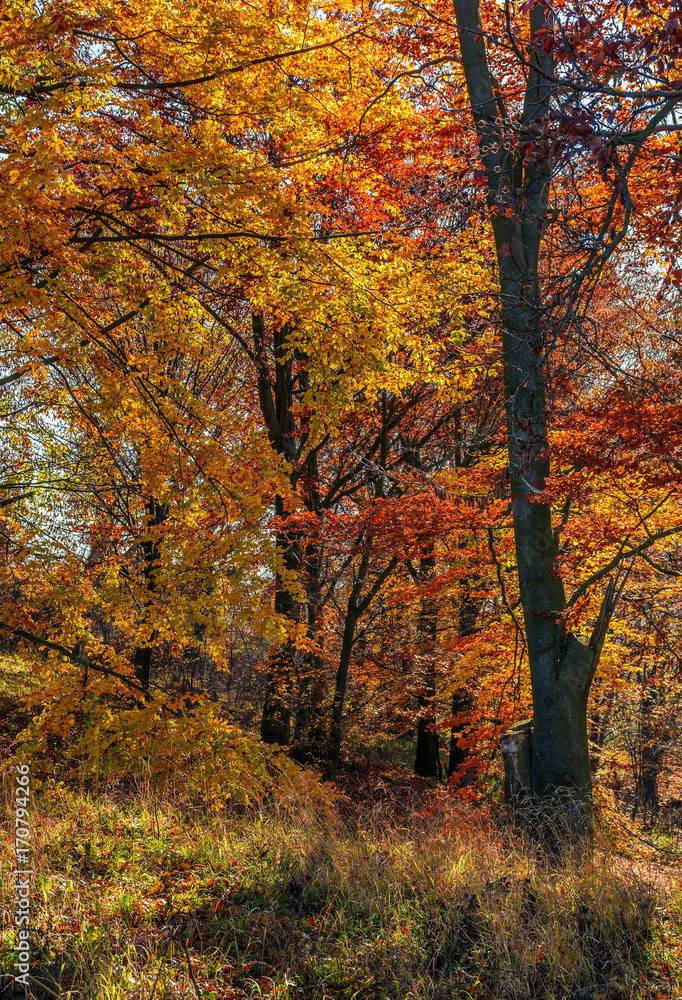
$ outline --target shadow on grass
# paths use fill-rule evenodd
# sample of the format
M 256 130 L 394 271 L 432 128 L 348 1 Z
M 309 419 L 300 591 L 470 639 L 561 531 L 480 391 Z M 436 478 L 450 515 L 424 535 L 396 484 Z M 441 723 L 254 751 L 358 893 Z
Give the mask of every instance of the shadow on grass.
M 164 902 L 146 913 L 143 906 L 125 905 L 111 926 L 49 929 L 31 941 L 31 981 L 34 1000 L 129 997 L 150 999 L 188 996 L 230 998 L 265 996 L 311 1000 L 388 1000 L 464 998 L 554 998 L 564 1000 L 625 1000 L 638 995 L 632 985 L 651 979 L 654 900 L 644 886 L 593 877 L 580 881 L 575 872 L 551 877 L 538 870 L 519 876 L 509 873 L 485 881 L 475 869 L 468 872 L 472 884 L 444 877 L 444 852 L 431 848 L 431 864 L 416 863 L 414 842 L 368 837 L 319 839 L 299 858 L 260 842 L 260 875 L 243 880 L 233 864 L 214 867 L 190 909 L 178 910 L 168 901 L 175 872 L 166 877 Z M 3 1000 L 24 995 L 7 977 L 15 961 L 12 949 L 3 953 Z

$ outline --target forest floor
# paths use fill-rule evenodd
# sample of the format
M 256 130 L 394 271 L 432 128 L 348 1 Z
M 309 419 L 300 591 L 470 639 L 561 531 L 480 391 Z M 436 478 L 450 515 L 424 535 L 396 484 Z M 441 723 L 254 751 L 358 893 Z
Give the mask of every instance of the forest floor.
M 313 1000 L 560 998 L 564 1000 L 673 1000 L 682 996 L 682 896 L 677 869 L 598 850 L 591 861 L 552 870 L 508 839 L 489 808 L 464 807 L 419 817 L 432 789 L 399 767 L 358 758 L 347 760 L 336 800 L 327 809 L 290 802 L 286 809 L 276 804 L 216 816 L 150 795 L 150 788 L 79 790 L 48 781 L 32 805 L 31 981 L 33 998 L 165 1000 L 184 997 L 242 1000 L 259 997 Z M 14 952 L 11 842 L 8 828 L 2 843 L 1 998 L 25 996 L 12 979 Z M 5 799 L 3 820 L 9 819 L 11 802 Z
M 31 797 L 30 998 L 75 1000 L 252 1000 L 263 997 L 297 1000 L 679 1000 L 682 995 L 682 888 L 676 843 L 658 852 L 638 838 L 609 847 L 602 830 L 594 857 L 552 868 L 509 836 L 499 808 L 439 801 L 437 789 L 402 766 L 349 752 L 331 795 L 307 794 L 304 779 L 294 795 L 272 794 L 269 802 L 211 812 L 177 792 L 157 795 L 150 773 L 135 783 L 88 786 L 47 778 Z M 6 764 L 15 737 L 28 720 L 17 695 L 25 683 L 20 664 L 6 661 L 0 698 L 0 829 L 0 999 L 27 996 L 12 975 L 16 971 L 13 778 Z

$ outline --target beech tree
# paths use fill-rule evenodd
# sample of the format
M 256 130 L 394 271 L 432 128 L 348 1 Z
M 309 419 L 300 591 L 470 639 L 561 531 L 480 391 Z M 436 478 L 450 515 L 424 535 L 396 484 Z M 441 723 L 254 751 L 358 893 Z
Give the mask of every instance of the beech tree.
M 547 484 L 551 457 L 549 434 L 556 348 L 580 331 L 604 267 L 628 234 L 634 206 L 628 183 L 635 162 L 682 98 L 679 79 L 680 31 L 673 4 L 583 5 L 532 0 L 522 5 L 481 4 L 478 0 L 454 0 L 466 87 L 476 133 L 489 218 L 496 245 L 502 315 L 506 411 L 512 507 L 519 585 L 529 655 L 533 700 L 531 791 L 570 841 L 592 836 L 592 791 L 586 703 L 609 625 L 626 577 L 625 562 L 655 543 L 651 534 L 638 544 L 624 544 L 619 554 L 569 597 L 565 593 Z M 569 273 L 552 272 L 545 249 L 551 228 L 555 184 L 571 182 L 589 198 L 593 211 Z M 598 583 L 607 587 L 589 640 L 571 631 L 566 621 L 579 593 Z M 548 824 L 541 823 L 542 834 L 552 839 Z M 600 188 L 598 200 L 589 192 L 595 185 Z

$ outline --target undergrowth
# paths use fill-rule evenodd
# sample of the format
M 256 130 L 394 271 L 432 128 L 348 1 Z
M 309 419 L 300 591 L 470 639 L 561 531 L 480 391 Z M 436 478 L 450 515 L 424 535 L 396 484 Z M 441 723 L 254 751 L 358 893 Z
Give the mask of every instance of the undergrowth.
M 237 1000 L 266 996 L 283 1000 L 400 1000 L 561 998 L 565 1000 L 646 1000 L 681 996 L 682 905 L 674 885 L 658 886 L 611 854 L 598 851 L 591 863 L 578 862 L 554 871 L 510 840 L 486 810 L 461 807 L 447 816 L 418 817 L 407 800 L 408 778 L 402 791 L 394 771 L 379 809 L 342 795 L 336 804 L 308 804 L 303 785 L 290 801 L 211 814 L 168 793 L 157 802 L 151 785 L 131 791 L 100 788 L 96 796 L 52 782 L 44 783 L 32 806 L 34 876 L 31 903 L 31 980 L 34 1000 L 58 997 L 73 1000 L 168 1000 L 185 997 Z M 12 855 L 7 837 L 2 844 L 2 999 L 23 996 L 10 977 L 14 966 Z M 5 796 L 3 820 L 11 820 L 9 796 Z

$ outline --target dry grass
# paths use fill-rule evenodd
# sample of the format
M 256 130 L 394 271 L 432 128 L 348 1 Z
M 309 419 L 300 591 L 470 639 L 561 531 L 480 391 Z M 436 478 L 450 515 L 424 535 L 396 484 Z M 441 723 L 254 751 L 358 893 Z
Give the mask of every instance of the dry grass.
M 274 802 L 258 811 L 209 816 L 169 797 L 155 804 L 148 786 L 126 795 L 112 789 L 94 798 L 58 785 L 44 786 L 33 805 L 35 877 L 32 898 L 32 981 L 35 1000 L 49 997 L 148 1000 L 194 997 L 228 1000 L 266 996 L 290 1000 L 367 1000 L 563 998 L 569 1000 L 681 997 L 682 908 L 679 895 L 603 852 L 590 864 L 578 863 L 553 871 L 506 839 L 486 812 L 461 808 L 448 817 L 416 818 L 413 813 L 420 787 L 387 772 L 384 798 L 363 806 L 361 794 L 341 801 L 338 811 L 308 807 L 303 792 L 285 807 Z M 2 845 L 2 968 L 8 974 L 13 966 L 11 855 L 7 838 Z M 17 996 L 6 974 L 0 997 Z M 11 819 L 7 800 L 3 819 Z

